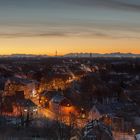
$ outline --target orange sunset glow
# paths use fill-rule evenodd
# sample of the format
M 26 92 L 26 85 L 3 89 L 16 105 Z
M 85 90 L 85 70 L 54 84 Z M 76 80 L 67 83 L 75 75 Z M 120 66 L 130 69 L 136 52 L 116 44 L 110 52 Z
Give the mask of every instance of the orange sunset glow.
M 89 52 L 96 53 L 107 53 L 118 52 L 129 53 L 127 52 L 136 53 L 140 53 L 140 41 L 131 39 L 130 40 L 126 39 L 105 39 L 101 38 L 95 39 L 89 38 L 71 37 L 65 38 L 67 37 L 48 38 L 31 37 L 33 38 L 28 38 L 0 39 L 0 53 L 1 55 L 6 54 L 15 54 L 19 53 L 28 54 L 43 54 L 54 55 L 56 50 L 58 51 L 58 55 L 63 55 L 67 53 L 81 52 L 85 53 L 86 52 L 91 53 Z

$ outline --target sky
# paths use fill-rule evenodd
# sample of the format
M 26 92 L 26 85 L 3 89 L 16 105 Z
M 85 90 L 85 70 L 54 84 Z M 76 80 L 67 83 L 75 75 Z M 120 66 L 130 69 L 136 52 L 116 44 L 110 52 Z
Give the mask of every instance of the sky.
M 56 49 L 59 55 L 62 55 L 67 53 L 82 52 L 105 53 L 117 52 L 121 52 L 125 53 L 129 52 L 134 53 L 140 53 L 140 0 L 0 0 L 0 54 L 13 54 L 17 53 L 34 54 L 42 54 L 55 55 Z

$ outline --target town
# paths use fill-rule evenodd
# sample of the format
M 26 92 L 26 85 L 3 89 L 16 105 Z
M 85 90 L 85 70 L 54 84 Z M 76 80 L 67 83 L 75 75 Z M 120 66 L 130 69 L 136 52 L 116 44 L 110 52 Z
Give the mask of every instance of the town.
M 41 57 L 4 57 L 0 58 L 0 135 L 0 139 L 20 140 L 24 139 L 49 140 L 135 140 L 139 140 L 140 136 L 140 59 L 135 57 L 124 58 L 120 57 L 116 58 L 104 57 L 99 57 L 95 58 L 91 57 L 77 57 L 73 58 L 67 57 Z

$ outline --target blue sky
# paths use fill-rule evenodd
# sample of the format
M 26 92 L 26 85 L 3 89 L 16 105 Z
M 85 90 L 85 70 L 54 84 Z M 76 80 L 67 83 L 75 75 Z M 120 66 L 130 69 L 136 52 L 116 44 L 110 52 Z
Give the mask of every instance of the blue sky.
M 32 32 L 30 34 L 40 35 L 41 34 L 55 35 L 55 33 L 59 35 L 63 35 L 68 34 L 76 35 L 87 34 L 88 30 L 92 30 L 88 34 L 107 34 L 105 32 L 110 30 L 109 36 L 111 35 L 111 31 L 117 30 L 126 31 L 130 31 L 136 34 L 132 35 L 132 37 L 137 37 L 137 32 L 140 30 L 140 1 L 138 0 L 80 0 L 23 0 L 4 0 L 0 2 L 0 26 L 4 31 L 0 33 L 1 36 L 6 34 L 11 36 L 20 33 L 20 36 L 28 34 L 28 32 Z M 69 27 L 71 30 L 66 31 Z

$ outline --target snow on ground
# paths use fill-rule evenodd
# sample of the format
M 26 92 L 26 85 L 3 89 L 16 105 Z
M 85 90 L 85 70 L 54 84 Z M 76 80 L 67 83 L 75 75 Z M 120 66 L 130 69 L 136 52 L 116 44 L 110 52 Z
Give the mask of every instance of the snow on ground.
M 129 135 L 125 133 L 121 133 L 117 132 L 118 133 L 113 132 L 113 133 L 115 140 L 135 140 L 134 136 L 133 135 Z

